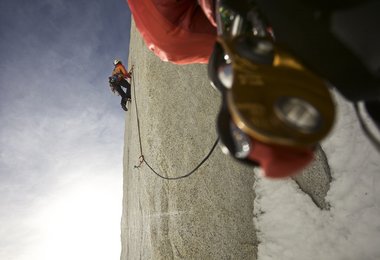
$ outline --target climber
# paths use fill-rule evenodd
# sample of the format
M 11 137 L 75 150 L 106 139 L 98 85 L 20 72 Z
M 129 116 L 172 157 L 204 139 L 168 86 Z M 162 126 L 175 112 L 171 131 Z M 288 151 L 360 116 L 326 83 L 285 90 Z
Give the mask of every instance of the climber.
M 114 68 L 112 72 L 112 76 L 109 79 L 110 87 L 115 94 L 115 90 L 121 97 L 121 104 L 122 108 L 126 111 L 128 111 L 127 107 L 126 106 L 127 101 L 130 101 L 131 97 L 131 87 L 130 83 L 125 79 L 127 78 L 131 78 L 133 70 L 132 69 L 128 72 L 122 63 L 119 59 L 115 59 L 113 63 L 115 67 Z M 123 87 L 127 90 L 124 92 L 122 88 Z

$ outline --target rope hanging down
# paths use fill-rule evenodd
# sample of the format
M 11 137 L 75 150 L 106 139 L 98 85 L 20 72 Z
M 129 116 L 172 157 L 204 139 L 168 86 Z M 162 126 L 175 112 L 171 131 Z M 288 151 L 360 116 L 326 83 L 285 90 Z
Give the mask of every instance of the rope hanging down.
M 370 128 L 366 122 L 365 123 L 364 117 L 361 113 L 360 111 L 359 102 L 355 102 L 354 104 L 354 108 L 360 125 L 364 133 L 371 142 L 378 152 L 380 152 L 380 141 L 376 136 L 374 132 L 370 130 Z
M 219 137 L 217 137 L 217 138 L 209 152 L 199 164 L 192 170 L 188 173 L 177 177 L 167 177 L 160 174 L 155 170 L 153 168 L 145 159 L 143 153 L 141 137 L 140 124 L 137 102 L 135 86 L 134 77 L 133 73 L 131 76 L 131 88 L 133 88 L 134 99 L 136 114 L 138 132 L 139 142 L 140 151 L 139 164 L 134 166 L 134 168 L 139 168 L 144 163 L 148 166 L 151 171 L 159 177 L 166 180 L 175 180 L 182 179 L 188 177 L 198 170 L 209 158 L 215 149 L 219 141 Z

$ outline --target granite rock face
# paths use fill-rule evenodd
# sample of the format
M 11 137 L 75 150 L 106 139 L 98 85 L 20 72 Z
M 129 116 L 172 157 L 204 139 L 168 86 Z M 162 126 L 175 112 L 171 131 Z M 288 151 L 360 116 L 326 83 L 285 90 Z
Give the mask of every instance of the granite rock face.
M 299 174 L 293 177 L 293 179 L 298 185 L 303 192 L 309 195 L 312 200 L 320 209 L 324 210 L 328 210 L 330 206 L 325 200 L 325 198 L 330 187 L 330 183 L 332 180 L 330 169 L 328 165 L 328 161 L 326 156 L 324 152 L 320 146 L 317 146 L 315 154 L 315 160 L 305 169 Z
M 257 259 L 257 244 L 256 229 L 253 223 L 253 209 L 255 194 L 253 187 L 255 176 L 253 169 L 237 162 L 228 156 L 224 155 L 218 147 L 204 164 L 192 175 L 186 179 L 168 181 L 160 178 L 144 163 L 138 169 L 140 150 L 151 167 L 163 176 L 176 177 L 188 173 L 207 155 L 216 139 L 215 121 L 219 108 L 221 98 L 218 92 L 212 88 L 208 80 L 206 65 L 175 65 L 161 61 L 148 50 L 132 23 L 129 64 L 135 66 L 132 93 L 132 101 L 126 114 L 125 143 L 124 153 L 123 208 L 121 228 L 122 260 L 139 259 Z M 322 208 L 328 208 L 324 201 L 330 180 L 328 167 L 322 151 L 318 151 L 316 162 L 294 179 L 303 191 L 309 194 L 315 203 Z M 140 134 L 138 130 L 138 121 L 140 126 Z
M 132 89 L 132 102 L 126 115 L 124 166 L 124 189 L 122 227 L 122 250 L 121 259 L 256 259 L 256 235 L 253 223 L 253 208 L 254 196 L 253 185 L 255 176 L 252 169 L 238 163 L 222 153 L 218 146 L 206 162 L 190 177 L 174 181 L 164 180 L 158 177 L 143 163 L 140 168 L 134 168 L 138 163 L 140 149 L 136 110 L 136 103 L 141 132 L 141 145 L 145 159 L 160 174 L 173 177 L 183 175 L 193 169 L 207 154 L 216 140 L 215 121 L 220 103 L 220 94 L 209 84 L 206 65 L 192 65 L 180 66 L 162 62 L 148 50 L 132 24 L 129 63 L 134 65 L 134 80 L 135 94 Z

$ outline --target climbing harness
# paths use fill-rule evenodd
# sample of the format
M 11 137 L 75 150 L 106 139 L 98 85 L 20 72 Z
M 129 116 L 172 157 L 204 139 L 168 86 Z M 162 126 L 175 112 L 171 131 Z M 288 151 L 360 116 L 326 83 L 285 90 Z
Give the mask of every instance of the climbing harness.
M 140 127 L 140 120 L 138 111 L 138 107 L 136 94 L 134 76 L 132 72 L 131 79 L 131 88 L 133 88 L 134 98 L 135 107 L 136 113 L 137 127 L 138 131 L 139 143 L 140 153 L 139 160 L 138 164 L 133 167 L 136 169 L 140 168 L 144 162 L 152 172 L 159 177 L 166 180 L 177 180 L 185 178 L 190 176 L 198 170 L 209 158 L 214 151 L 219 141 L 219 136 L 214 143 L 209 152 L 195 168 L 189 172 L 183 175 L 176 177 L 168 177 L 164 176 L 156 171 L 147 161 L 144 156 L 143 153 L 141 134 Z M 133 71 L 133 67 L 132 65 L 132 69 Z

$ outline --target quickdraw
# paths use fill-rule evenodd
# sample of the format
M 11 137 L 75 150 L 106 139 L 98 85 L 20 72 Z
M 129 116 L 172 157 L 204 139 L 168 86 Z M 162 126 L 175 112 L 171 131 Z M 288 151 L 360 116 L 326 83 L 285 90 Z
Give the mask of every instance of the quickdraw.
M 134 168 L 140 168 L 142 164 L 143 164 L 145 160 L 143 155 L 140 155 L 139 160 L 139 161 L 138 165 L 135 165 Z

